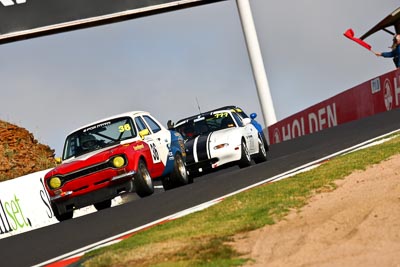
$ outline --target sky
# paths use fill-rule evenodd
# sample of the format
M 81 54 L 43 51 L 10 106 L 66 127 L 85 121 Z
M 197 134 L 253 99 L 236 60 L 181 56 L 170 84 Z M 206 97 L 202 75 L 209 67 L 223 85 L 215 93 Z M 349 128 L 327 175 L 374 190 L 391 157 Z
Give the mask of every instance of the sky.
M 257 112 L 259 122 L 263 123 L 262 114 L 235 0 L 229 0 L 212 4 L 165 13 L 112 24 L 36 38 L 0 45 L 0 119 L 25 128 L 32 133 L 39 142 L 50 146 L 60 157 L 66 135 L 80 126 L 102 118 L 133 110 L 147 110 L 165 125 L 169 119 L 173 121 L 199 113 L 198 103 L 202 112 L 226 105 L 238 105 L 248 113 Z M 395 69 L 392 60 L 379 57 L 344 37 L 344 31 L 351 27 L 358 38 L 399 6 L 399 0 L 298 0 L 294 1 L 250 0 L 252 12 L 276 115 L 278 121 L 375 77 Z M 393 37 L 384 32 L 378 32 L 365 40 L 377 51 L 388 51 Z

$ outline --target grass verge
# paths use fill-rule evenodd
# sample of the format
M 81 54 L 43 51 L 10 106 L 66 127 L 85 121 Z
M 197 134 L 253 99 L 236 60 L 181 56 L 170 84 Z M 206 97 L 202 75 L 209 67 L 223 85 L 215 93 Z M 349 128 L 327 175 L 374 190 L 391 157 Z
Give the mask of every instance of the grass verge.
M 369 166 L 383 161 L 400 152 L 400 137 L 396 137 L 382 144 L 337 157 L 314 169 L 274 183 L 264 185 L 228 198 L 222 202 L 207 209 L 161 225 L 156 226 L 148 230 L 138 233 L 127 239 L 117 244 L 90 252 L 84 256 L 81 265 L 87 267 L 98 266 L 155 266 L 159 267 L 180 266 L 239 266 L 252 259 L 245 259 L 228 244 L 234 235 L 252 230 L 276 223 L 292 210 L 296 210 L 304 206 L 310 197 L 316 193 L 330 191 L 335 189 L 335 180 L 342 179 L 356 170 L 364 170 Z

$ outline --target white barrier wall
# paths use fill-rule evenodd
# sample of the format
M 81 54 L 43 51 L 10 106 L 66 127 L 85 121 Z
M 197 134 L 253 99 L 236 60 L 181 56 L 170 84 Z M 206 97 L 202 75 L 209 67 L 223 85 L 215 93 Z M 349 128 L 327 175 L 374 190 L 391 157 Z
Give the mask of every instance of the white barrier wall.
M 52 169 L 49 169 L 34 173 L 7 181 L 0 182 L 0 239 L 56 223 L 59 221 L 54 216 L 49 203 L 49 197 L 45 188 L 43 180 L 44 175 Z M 88 206 L 74 211 L 74 218 L 88 214 L 97 211 L 93 206 Z M 125 202 L 120 196 L 112 199 L 112 206 L 116 206 Z
M 58 222 L 54 217 L 54 216 L 49 203 L 49 199 L 43 183 L 43 176 L 50 170 L 45 170 L 0 183 L 0 238 L 8 237 L 8 236 L 31 230 Z

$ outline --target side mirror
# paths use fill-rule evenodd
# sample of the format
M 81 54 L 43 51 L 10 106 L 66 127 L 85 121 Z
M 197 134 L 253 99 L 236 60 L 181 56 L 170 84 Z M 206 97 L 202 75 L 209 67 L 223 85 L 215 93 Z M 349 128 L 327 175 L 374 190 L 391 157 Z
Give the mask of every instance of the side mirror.
M 62 161 L 61 157 L 56 157 L 55 160 L 56 165 L 57 164 L 61 164 L 62 162 Z
M 251 113 L 250 116 L 251 119 L 255 119 L 257 116 L 257 114 L 255 113 Z
M 149 130 L 147 129 L 143 129 L 145 130 L 141 130 L 139 133 L 140 136 L 143 140 L 144 138 L 144 137 L 150 134 Z
M 251 123 L 251 119 L 249 118 L 244 118 L 243 120 L 243 124 L 246 125 L 247 125 Z

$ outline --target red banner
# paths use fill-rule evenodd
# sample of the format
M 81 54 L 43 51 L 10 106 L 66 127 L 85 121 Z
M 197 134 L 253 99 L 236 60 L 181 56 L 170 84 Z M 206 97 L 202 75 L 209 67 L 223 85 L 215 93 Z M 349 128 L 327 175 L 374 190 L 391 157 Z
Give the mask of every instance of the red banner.
M 383 112 L 389 111 L 400 107 L 400 68 L 363 83 L 339 94 L 280 121 L 268 128 L 269 138 L 271 144 L 277 143 L 322 130 L 328 128 Z

